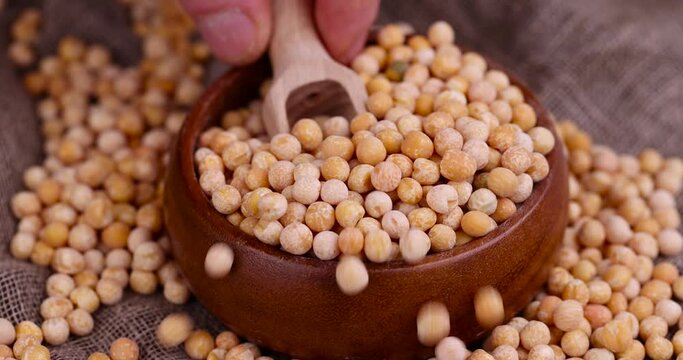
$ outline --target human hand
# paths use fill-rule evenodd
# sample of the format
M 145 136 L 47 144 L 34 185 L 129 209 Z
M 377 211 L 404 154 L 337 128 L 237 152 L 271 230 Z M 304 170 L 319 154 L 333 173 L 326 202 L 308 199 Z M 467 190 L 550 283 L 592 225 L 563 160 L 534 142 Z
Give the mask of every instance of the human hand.
M 267 49 L 272 30 L 271 0 L 179 0 L 184 8 L 196 22 L 200 32 L 216 57 L 232 65 L 243 65 L 257 60 Z M 314 0 L 314 20 L 321 38 L 331 56 L 342 63 L 348 63 L 364 46 L 369 28 L 377 15 L 379 6 L 379 0 Z

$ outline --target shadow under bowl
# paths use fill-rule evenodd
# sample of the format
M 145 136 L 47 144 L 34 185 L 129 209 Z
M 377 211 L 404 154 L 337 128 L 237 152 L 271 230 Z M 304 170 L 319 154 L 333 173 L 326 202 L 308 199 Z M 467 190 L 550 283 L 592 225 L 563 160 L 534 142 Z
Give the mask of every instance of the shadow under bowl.
M 475 292 L 482 286 L 491 285 L 502 294 L 507 319 L 525 306 L 544 283 L 557 247 L 563 236 L 567 217 L 568 195 L 568 174 L 565 155 L 550 118 L 532 93 L 517 80 L 512 82 L 523 90 L 526 100 L 537 112 L 539 125 L 551 129 L 557 140 L 555 148 L 548 156 L 550 172 L 547 178 L 535 185 L 532 195 L 520 206 L 515 214 L 489 234 L 448 251 L 429 255 L 421 262 L 410 266 L 401 260 L 383 264 L 367 264 L 370 282 L 367 288 L 357 296 L 346 296 L 338 289 L 335 279 L 336 260 L 324 261 L 315 258 L 292 255 L 245 234 L 214 209 L 198 183 L 193 156 L 200 133 L 209 126 L 217 124 L 225 111 L 243 106 L 258 96 L 259 84 L 269 76 L 268 62 L 262 61 L 254 65 L 229 71 L 209 87 L 195 106 L 186 121 L 173 148 L 165 185 L 164 200 L 166 225 L 175 258 L 194 294 L 201 303 L 234 331 L 255 343 L 298 358 L 397 358 L 433 357 L 433 349 L 422 346 L 417 340 L 416 316 L 422 304 L 431 300 L 443 302 L 450 311 L 451 333 L 466 341 L 478 340 L 485 332 L 475 320 L 473 301 Z M 204 272 L 204 256 L 211 244 L 225 242 L 234 250 L 235 260 L 230 274 L 222 279 L 210 279 Z

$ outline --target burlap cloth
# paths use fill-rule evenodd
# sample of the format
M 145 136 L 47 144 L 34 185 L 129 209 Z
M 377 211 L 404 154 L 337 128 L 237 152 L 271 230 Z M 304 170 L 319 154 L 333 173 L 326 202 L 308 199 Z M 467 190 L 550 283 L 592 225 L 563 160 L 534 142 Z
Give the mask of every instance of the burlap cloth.
M 560 118 L 571 118 L 590 132 L 597 141 L 611 146 L 622 152 L 635 153 L 645 147 L 654 147 L 668 155 L 683 155 L 683 4 L 681 0 L 661 0 L 654 2 L 638 0 L 548 0 L 394 1 L 384 0 L 379 22 L 401 20 L 413 23 L 419 31 L 436 19 L 445 19 L 455 26 L 458 42 L 488 55 L 520 76 L 537 92 L 547 108 Z M 44 296 L 44 282 L 49 272 L 26 262 L 13 260 L 7 253 L 7 244 L 14 231 L 15 223 L 7 205 L 12 194 L 21 188 L 21 171 L 40 160 L 42 154 L 38 123 L 31 101 L 22 90 L 21 84 L 5 57 L 8 22 L 18 14 L 18 9 L 29 5 L 42 7 L 45 18 L 40 48 L 42 53 L 53 51 L 57 39 L 65 34 L 74 34 L 90 41 L 103 43 L 113 49 L 116 61 L 131 65 L 139 55 L 138 43 L 129 31 L 125 12 L 112 0 L 9 0 L 9 6 L 0 15 L 0 144 L 0 316 L 15 322 L 27 319 L 40 322 L 38 307 Z M 161 349 L 154 340 L 155 326 L 165 314 L 182 309 L 189 312 L 203 325 L 216 332 L 222 326 L 195 301 L 183 307 L 170 305 L 161 295 L 143 296 L 130 294 L 117 306 L 106 306 L 97 312 L 95 330 L 91 335 L 52 349 L 53 359 L 84 359 L 93 351 L 106 351 L 113 340 L 121 336 L 133 337 L 141 346 L 143 359 L 186 359 L 182 349 Z

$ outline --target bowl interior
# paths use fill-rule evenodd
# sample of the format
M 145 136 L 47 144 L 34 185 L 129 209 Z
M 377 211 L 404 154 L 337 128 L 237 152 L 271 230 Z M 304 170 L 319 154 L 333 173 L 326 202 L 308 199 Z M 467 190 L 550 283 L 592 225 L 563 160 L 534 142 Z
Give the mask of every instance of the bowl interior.
M 219 213 L 213 209 L 209 199 L 203 192 L 199 184 L 193 156 L 201 132 L 219 122 L 221 113 L 246 105 L 250 100 L 257 98 L 260 84 L 271 76 L 268 62 L 263 58 L 257 64 L 231 70 L 211 85 L 195 107 L 192 114 L 219 114 L 215 116 L 191 116 L 187 118 L 196 120 L 186 122 L 179 137 L 180 157 L 184 175 L 189 186 L 188 190 L 196 202 L 203 204 L 203 209 L 214 224 L 226 233 L 242 232 L 239 228 L 232 225 Z M 517 206 L 517 210 L 513 216 L 497 226 L 491 233 L 446 251 L 428 254 L 424 260 L 417 264 L 408 264 L 400 259 L 381 264 L 371 263 L 366 264 L 369 272 L 389 271 L 408 267 L 412 268 L 428 266 L 437 266 L 442 261 L 463 256 L 470 256 L 472 252 L 479 252 L 496 242 L 506 238 L 506 233 L 510 232 L 516 223 L 523 221 L 550 191 L 550 182 L 545 179 L 535 184 L 531 196 L 525 201 Z M 556 146 L 547 156 L 551 171 L 555 166 L 564 166 L 563 161 L 561 142 L 554 129 L 554 123 L 531 91 L 508 71 L 487 59 L 490 68 L 505 71 L 511 79 L 511 83 L 519 87 L 524 94 L 526 102 L 536 110 L 539 125 L 551 130 L 556 139 Z M 334 268 L 336 261 L 328 261 L 306 256 L 293 255 L 273 246 L 268 245 L 251 236 L 243 236 L 248 238 L 247 245 L 257 248 L 277 260 L 293 261 L 311 266 Z M 238 88 L 232 84 L 240 84 Z

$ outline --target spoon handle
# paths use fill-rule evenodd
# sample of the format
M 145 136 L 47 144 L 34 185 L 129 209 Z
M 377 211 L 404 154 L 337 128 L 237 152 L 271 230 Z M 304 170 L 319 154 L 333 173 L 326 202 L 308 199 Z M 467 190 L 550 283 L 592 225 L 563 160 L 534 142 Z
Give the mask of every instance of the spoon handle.
M 272 4 L 273 8 L 274 30 L 269 52 L 275 78 L 279 77 L 290 65 L 308 63 L 330 58 L 317 33 L 312 15 L 312 0 L 275 0 Z

